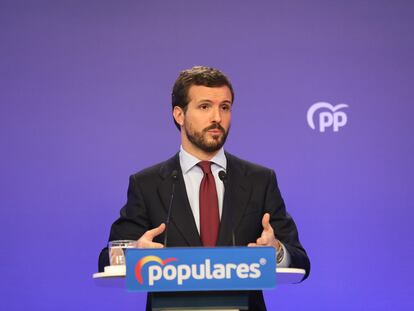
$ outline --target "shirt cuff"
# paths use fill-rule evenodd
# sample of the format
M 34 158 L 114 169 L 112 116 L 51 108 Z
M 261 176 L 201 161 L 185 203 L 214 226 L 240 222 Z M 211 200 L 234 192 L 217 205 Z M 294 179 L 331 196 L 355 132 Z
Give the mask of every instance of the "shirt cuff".
M 283 244 L 279 241 L 280 244 L 283 250 L 284 254 L 282 259 L 278 264 L 277 262 L 277 267 L 284 268 L 285 268 L 289 267 L 290 263 L 290 255 L 289 253 Z

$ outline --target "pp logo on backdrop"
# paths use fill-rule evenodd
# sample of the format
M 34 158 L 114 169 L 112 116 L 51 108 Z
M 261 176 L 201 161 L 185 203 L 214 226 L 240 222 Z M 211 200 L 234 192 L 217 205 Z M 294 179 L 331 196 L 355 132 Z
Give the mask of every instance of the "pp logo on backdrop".
M 315 130 L 316 128 L 314 121 L 314 115 L 316 114 L 318 122 L 317 124 L 319 132 L 325 132 L 326 128 L 332 127 L 334 132 L 338 132 L 340 128 L 346 125 L 347 121 L 347 116 L 345 112 L 340 110 L 349 106 L 346 104 L 339 104 L 334 106 L 329 103 L 325 102 L 317 102 L 310 107 L 307 112 L 307 122 L 310 127 Z

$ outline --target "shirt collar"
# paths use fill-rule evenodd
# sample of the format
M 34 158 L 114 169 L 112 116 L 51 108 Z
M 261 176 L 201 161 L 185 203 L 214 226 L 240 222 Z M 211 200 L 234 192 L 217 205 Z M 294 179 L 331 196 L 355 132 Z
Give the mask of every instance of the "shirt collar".
M 180 163 L 183 174 L 185 174 L 196 165 L 201 161 L 201 160 L 192 155 L 186 151 L 184 149 L 181 145 L 180 147 L 180 151 L 179 155 Z M 210 161 L 215 164 L 226 170 L 227 164 L 227 162 L 223 146 L 217 153 Z

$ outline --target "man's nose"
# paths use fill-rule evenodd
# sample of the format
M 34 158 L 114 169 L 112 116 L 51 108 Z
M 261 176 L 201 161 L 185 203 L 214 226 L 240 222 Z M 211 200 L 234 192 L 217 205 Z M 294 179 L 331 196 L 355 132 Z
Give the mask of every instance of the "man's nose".
M 211 121 L 216 123 L 220 123 L 222 118 L 221 116 L 221 112 L 219 106 L 218 108 L 214 108 L 212 111 Z

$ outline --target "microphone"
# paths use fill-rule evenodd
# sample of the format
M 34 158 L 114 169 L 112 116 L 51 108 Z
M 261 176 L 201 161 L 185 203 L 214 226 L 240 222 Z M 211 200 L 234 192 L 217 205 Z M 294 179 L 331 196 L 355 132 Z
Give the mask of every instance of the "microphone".
M 227 175 L 225 171 L 224 170 L 220 170 L 222 171 L 219 171 L 218 175 L 220 179 L 221 180 L 222 180 L 225 185 L 227 180 Z
M 168 232 L 171 215 L 172 206 L 175 192 L 175 188 L 176 182 L 178 179 L 178 172 L 177 170 L 173 170 L 170 177 L 172 180 L 172 188 L 170 200 L 167 214 L 166 223 L 165 221 L 166 226 L 164 238 L 164 245 L 166 248 L 167 244 Z
M 219 171 L 218 175 L 220 179 L 223 183 L 225 191 L 226 191 L 228 177 L 226 172 L 224 170 L 220 170 L 222 171 Z M 232 237 L 232 245 L 235 246 L 236 246 L 234 230 L 233 225 L 231 229 Z M 228 196 L 224 195 L 225 201 L 224 199 L 224 204 L 229 208 L 228 200 Z

